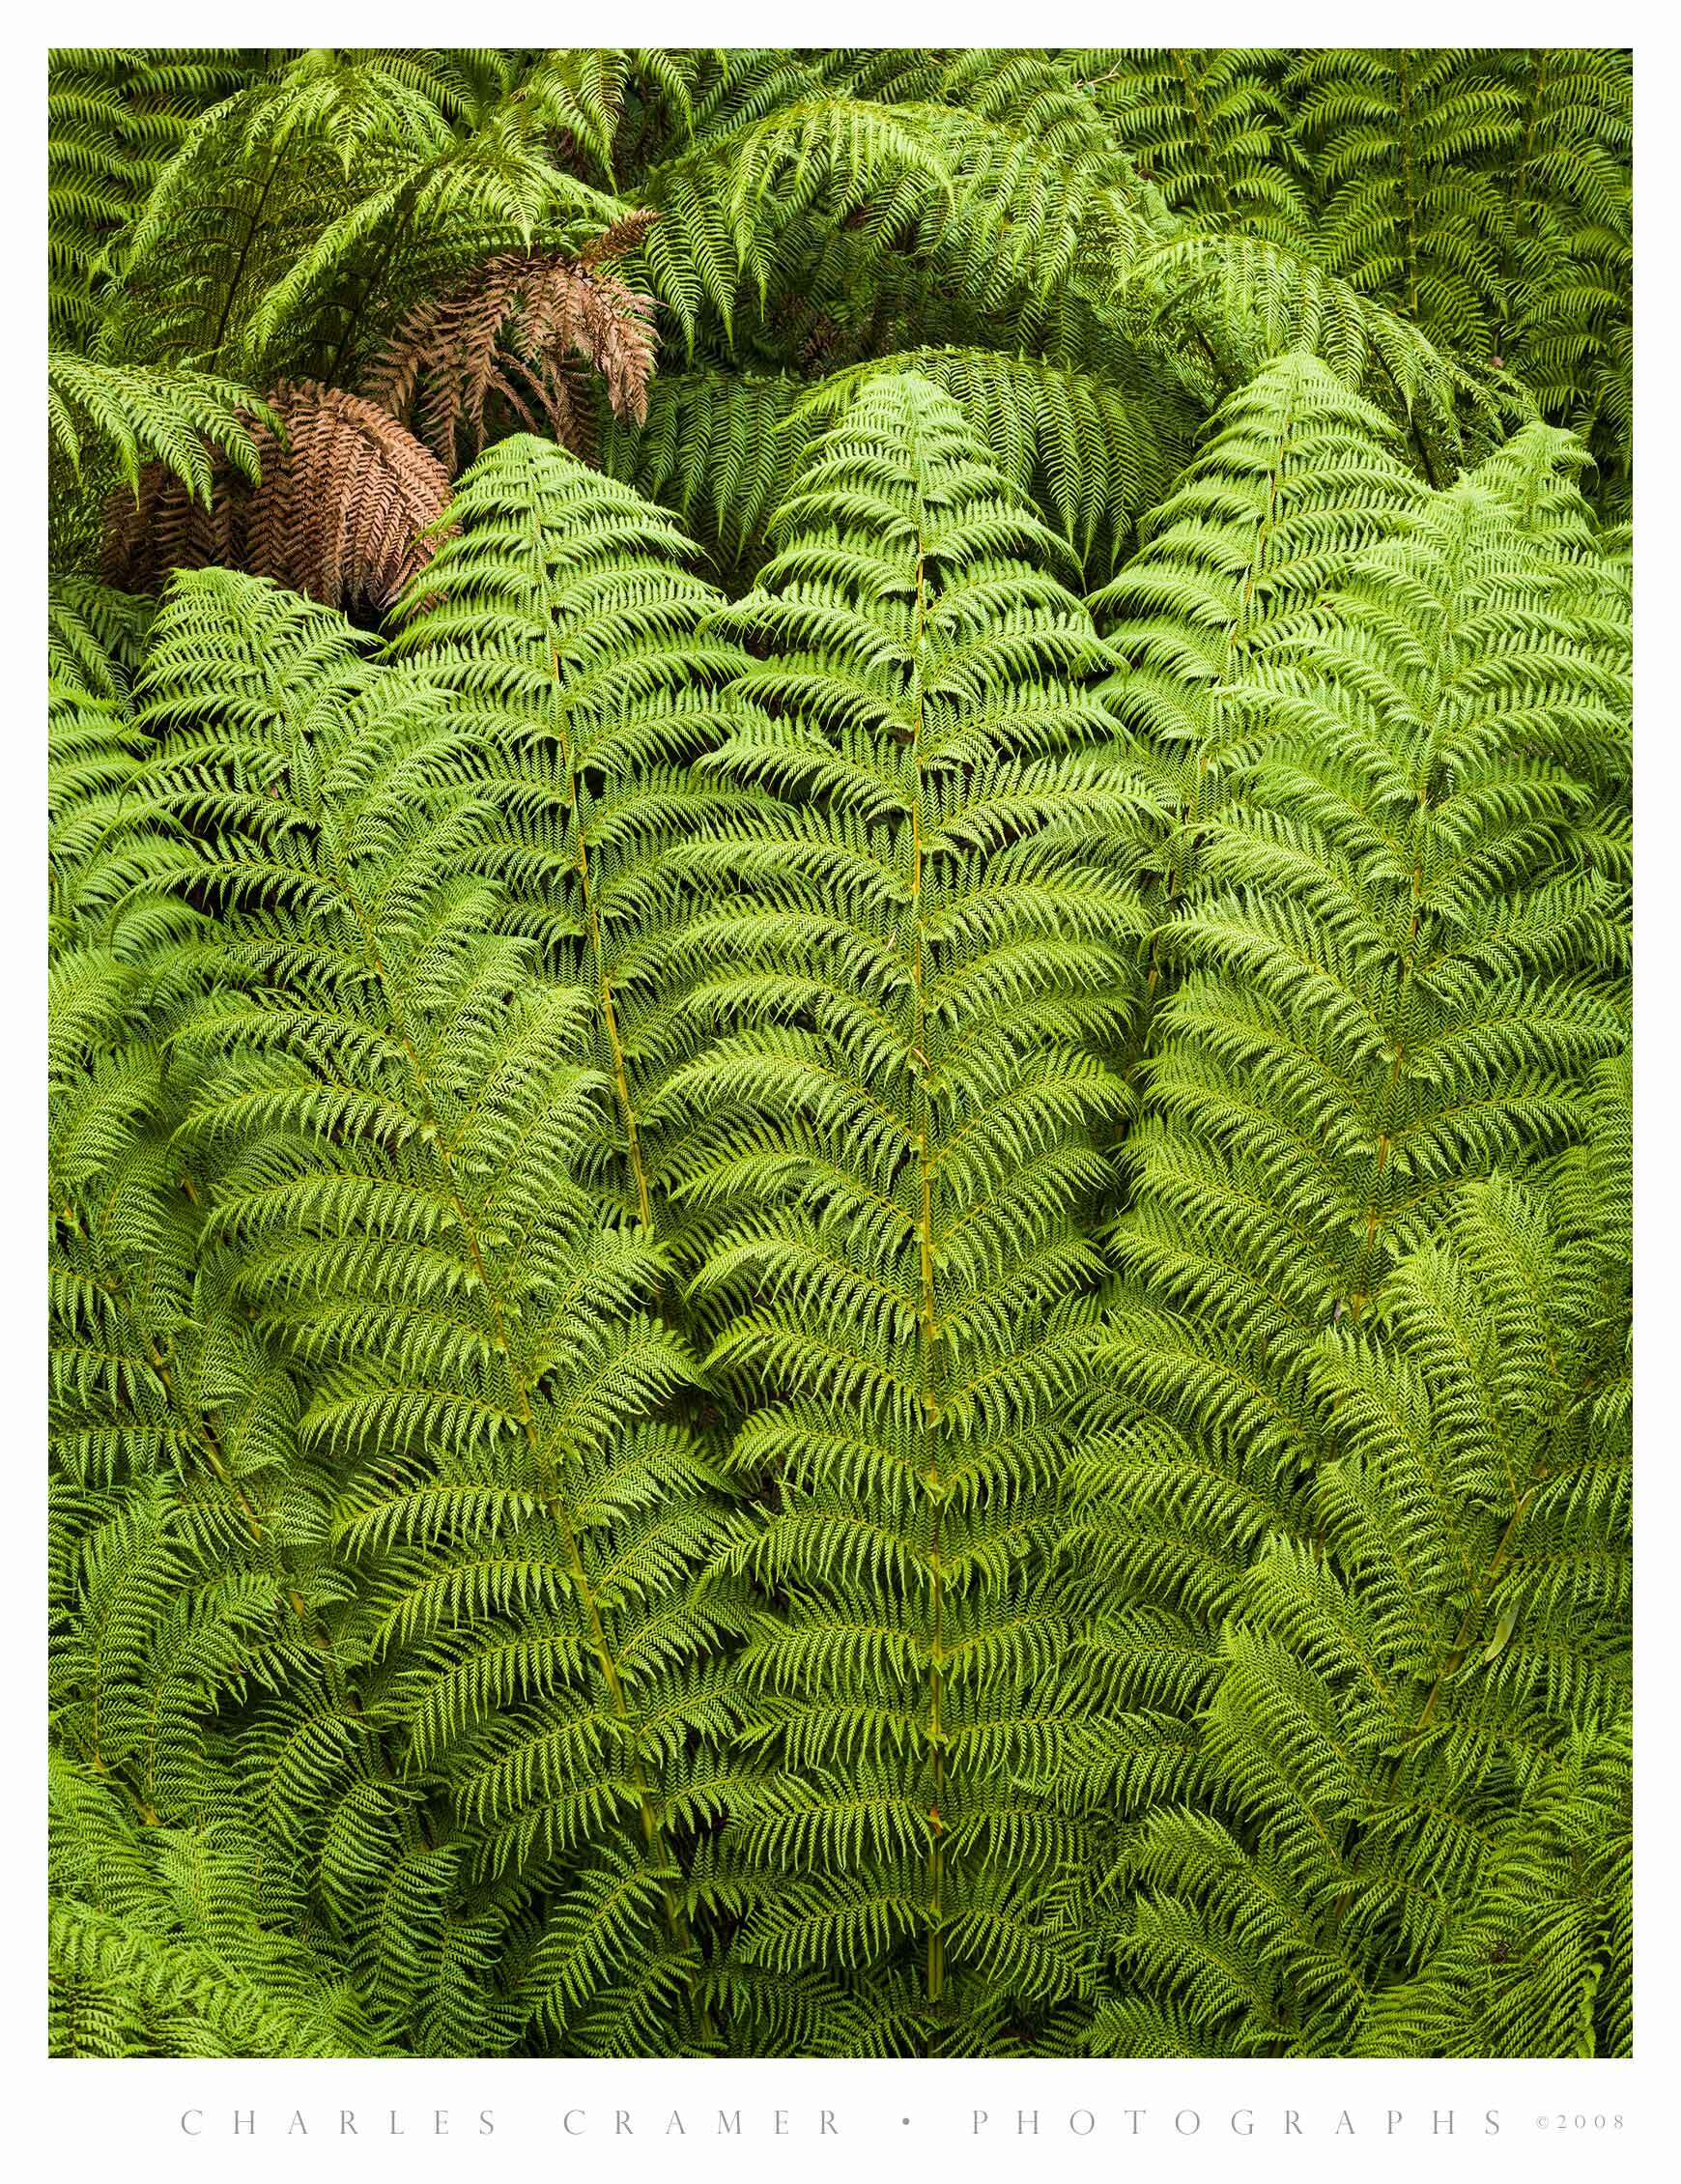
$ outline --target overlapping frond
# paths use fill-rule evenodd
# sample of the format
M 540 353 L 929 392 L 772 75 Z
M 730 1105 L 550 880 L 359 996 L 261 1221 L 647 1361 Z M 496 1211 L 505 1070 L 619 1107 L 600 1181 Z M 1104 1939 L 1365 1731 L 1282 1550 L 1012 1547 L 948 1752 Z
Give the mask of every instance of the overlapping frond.
M 1132 1798 L 1182 1794 L 1186 1732 L 1218 1677 L 1214 1638 L 1245 1595 L 1250 1565 L 1270 1533 L 1306 1547 L 1320 1451 L 1310 1366 L 1325 1328 L 1363 1322 L 1401 1258 L 1429 1246 L 1466 1181 L 1533 1164 L 1587 1129 L 1590 1070 L 1627 1038 L 1619 967 L 1627 924 L 1613 884 L 1595 869 L 1588 817 L 1597 754 L 1626 733 L 1618 682 L 1550 601 L 1550 568 L 1501 503 L 1468 480 L 1414 514 L 1401 535 L 1368 549 L 1325 598 L 1265 635 L 1228 686 L 1228 704 L 1265 707 L 1272 739 L 1243 793 L 1205 828 L 1200 880 L 1158 938 L 1185 976 L 1160 1014 L 1143 1071 L 1147 1111 L 1126 1143 L 1131 1201 L 1112 1239 L 1125 1280 L 1109 1328 L 1104 1396 L 1092 1408 L 1078 1488 L 1090 1512 L 1094 1666 L 1118 1721 L 1092 1748 L 1097 1779 Z
M 163 464 L 152 464 L 138 475 L 132 500 L 115 494 L 107 508 L 100 571 L 109 583 L 136 591 L 158 591 L 173 571 L 221 565 L 270 579 L 327 605 L 380 609 L 393 602 L 433 550 L 430 532 L 447 498 L 450 474 L 431 451 L 380 404 L 312 382 L 281 383 L 272 390 L 250 439 L 255 459 L 248 474 L 224 461 L 216 465 L 211 490 L 201 498 Z
M 205 880 L 255 982 L 249 992 L 199 1011 L 180 1040 L 199 1078 L 185 1135 L 214 1170 L 210 1231 L 236 1263 L 239 1299 L 309 1380 L 299 1438 L 338 1480 L 332 1537 L 356 1582 L 346 1639 L 370 1668 L 358 1724 L 325 1684 L 255 1724 L 251 1748 L 294 1856 L 304 1861 L 382 2005 L 413 2007 L 413 1966 L 465 1920 L 493 1963 L 508 2037 L 581 2046 L 672 2037 L 699 1973 L 672 1836 L 691 1819 L 694 1757 L 684 1727 L 704 1719 L 716 1651 L 738 1610 L 712 1566 L 730 1534 L 726 1497 L 687 1435 L 661 1414 L 690 1366 L 649 1308 L 662 1269 L 644 1240 L 600 1223 L 592 1198 L 573 1181 L 611 1089 L 587 1063 L 587 1024 L 577 990 L 547 981 L 479 854 L 496 819 L 446 695 L 408 673 L 363 667 L 342 623 L 251 580 L 208 572 L 184 581 L 158 618 L 147 717 L 175 729 L 157 776 L 171 802 L 207 841 Z M 395 1755 L 389 1781 L 353 1766 L 361 1721 L 385 1737 Z M 592 1910 L 611 1875 L 625 1900 L 605 1927 Z M 509 1953 L 516 1928 L 535 1954 L 515 1982 Z M 389 1906 L 358 1939 L 368 1901 Z
M 731 1683 L 747 1747 L 764 1758 L 763 1781 L 737 1786 L 710 1873 L 738 1911 L 729 2008 L 754 2045 L 807 2007 L 837 2049 L 964 2051 L 994 2036 L 1003 2011 L 1043 2012 L 1077 1993 L 1084 1968 L 1053 1917 L 1059 1879 L 1074 1842 L 1044 1793 L 1059 1764 L 1058 1661 L 1066 1637 L 1048 1595 L 1068 1404 L 1083 1383 L 1097 1262 L 1077 1217 L 1103 1171 L 1089 1131 L 1119 1100 L 1098 1053 L 1125 1011 L 1117 943 L 1136 913 L 1105 852 L 1138 816 L 1089 681 L 1100 659 L 1088 618 L 1043 568 L 1053 538 L 983 452 L 954 403 L 926 380 L 873 378 L 812 452 L 773 525 L 780 550 L 727 622 L 756 656 L 735 687 L 754 711 L 705 766 L 779 798 L 777 824 L 736 851 L 752 894 L 699 920 L 693 942 L 712 967 L 694 997 L 720 1034 L 661 1096 L 686 1124 L 676 1169 L 682 1193 L 725 1213 L 693 1291 L 718 1324 L 711 1367 L 750 1407 L 731 1460 L 775 1496 L 750 1561 L 778 1604 L 759 1616 Z
M 1627 1190 L 1614 1144 L 1552 1204 L 1502 1178 L 1467 1187 L 1436 1238 L 1397 1265 L 1373 1318 L 1324 1334 L 1305 1362 L 1303 1408 L 1314 1449 L 1313 1542 L 1274 1536 L 1258 1554 L 1216 1652 L 1217 1689 L 1203 1717 L 1195 1802 L 1151 1814 L 1118 1872 L 1118 1984 L 1095 2029 L 1099 2046 L 1154 2054 L 1195 2052 L 1254 2055 L 1584 2055 L 1628 2052 L 1629 1678 L 1629 1450 L 1626 1423 L 1605 1401 L 1624 1364 L 1627 1291 L 1613 1271 L 1628 1246 L 1615 1202 Z M 1627 1073 L 1605 1088 L 1610 1132 L 1627 1127 Z
M 685 566 L 694 552 L 662 510 L 554 446 L 521 435 L 491 449 L 464 478 L 447 511 L 448 535 L 411 594 L 391 649 L 436 683 L 477 754 L 483 787 L 499 813 L 493 854 L 509 895 L 509 915 L 531 939 L 547 971 L 581 995 L 591 1028 L 596 1065 L 613 1088 L 614 1114 L 588 1172 L 610 1205 L 650 1233 L 670 1233 L 666 1147 L 649 1112 L 668 1075 L 694 1054 L 698 1028 L 678 1004 L 691 972 L 672 957 L 696 903 L 723 884 L 753 800 L 695 771 L 695 762 L 722 742 L 741 712 L 720 693 L 747 662 L 739 647 L 708 627 L 724 599 Z
M 261 455 L 251 419 L 272 428 L 274 413 L 241 384 L 210 374 L 173 368 L 141 369 L 101 362 L 66 351 L 53 351 L 48 360 L 48 417 L 52 450 L 79 478 L 86 446 L 93 443 L 112 460 L 136 503 L 141 500 L 147 471 L 160 473 L 184 489 L 189 502 L 210 505 L 220 457 L 222 466 L 254 483 L 259 474 Z

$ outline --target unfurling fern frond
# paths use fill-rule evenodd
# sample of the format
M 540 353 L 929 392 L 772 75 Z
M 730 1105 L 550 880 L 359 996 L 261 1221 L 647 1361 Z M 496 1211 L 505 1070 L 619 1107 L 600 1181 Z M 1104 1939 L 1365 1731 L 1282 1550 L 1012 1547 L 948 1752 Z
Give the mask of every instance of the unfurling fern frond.
M 589 453 L 590 418 L 573 375 L 575 358 L 601 375 L 614 417 L 645 418 L 655 353 L 651 301 L 584 261 L 554 256 L 506 254 L 490 262 L 465 286 L 446 297 L 419 304 L 407 315 L 363 384 L 368 397 L 409 424 L 453 474 L 464 445 L 468 459 L 484 451 L 488 410 L 534 431 L 546 419 L 555 439 L 576 454 Z M 601 238 L 602 249 L 630 248 L 644 231 L 639 221 L 622 222 L 620 243 Z
M 774 525 L 780 550 L 727 622 L 757 656 L 735 688 L 754 709 L 706 768 L 779 797 L 777 822 L 736 851 L 749 897 L 699 921 L 694 943 L 712 967 L 694 997 L 720 1034 L 661 1096 L 684 1125 L 676 1169 L 682 1194 L 723 1216 L 692 1294 L 719 1325 L 711 1367 L 751 1407 L 732 1462 L 772 1498 L 750 1563 L 770 1593 L 733 1679 L 731 1700 L 765 1776 L 736 1789 L 709 1876 L 740 1916 L 723 1994 L 730 2020 L 755 2048 L 811 2020 L 830 2052 L 968 2052 L 1018 2018 L 1045 2037 L 1078 1997 L 1084 1968 L 1055 1913 L 1074 1839 L 1046 1797 L 1064 1733 L 1058 1661 L 1067 1639 L 1049 1594 L 1068 1403 L 1084 1383 L 1097 1264 L 1076 1217 L 1104 1173 L 1089 1133 L 1120 1101 L 1098 1053 L 1126 1010 L 1121 942 L 1136 926 L 1135 898 L 1109 871 L 1110 840 L 1137 823 L 1138 806 L 1089 682 L 1101 659 L 1087 616 L 1040 565 L 1061 550 L 938 388 L 911 376 L 873 379 L 812 452 Z
M 251 486 L 222 466 L 212 494 L 202 505 L 158 465 L 143 473 L 133 503 L 115 496 L 107 511 L 101 568 L 108 582 L 135 590 L 157 591 L 173 570 L 223 565 L 271 579 L 329 606 L 386 607 L 432 553 L 430 531 L 448 498 L 448 472 L 428 449 L 380 405 L 314 383 L 279 384 L 263 408 L 276 418 L 284 439 L 260 424 L 254 437 L 262 476 Z

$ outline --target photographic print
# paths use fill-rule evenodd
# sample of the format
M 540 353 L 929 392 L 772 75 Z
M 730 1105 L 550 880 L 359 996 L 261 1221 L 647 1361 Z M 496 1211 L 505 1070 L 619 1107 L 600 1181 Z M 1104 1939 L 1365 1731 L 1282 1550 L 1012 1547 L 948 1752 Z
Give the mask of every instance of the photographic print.
M 58 2058 L 1613 2058 L 1631 2055 L 1632 55 L 1624 48 L 54 48 L 49 59 L 49 2054 Z

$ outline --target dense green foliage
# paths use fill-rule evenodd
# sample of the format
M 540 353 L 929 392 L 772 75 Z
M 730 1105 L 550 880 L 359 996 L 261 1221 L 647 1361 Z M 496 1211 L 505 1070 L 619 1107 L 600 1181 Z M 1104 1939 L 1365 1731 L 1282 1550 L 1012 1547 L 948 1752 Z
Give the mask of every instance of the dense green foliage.
M 50 2044 L 61 2055 L 1626 2055 L 1632 2047 L 1629 61 L 1611 51 L 181 51 L 57 53 L 50 77 Z M 154 597 L 99 579 L 108 505 Z M 248 573 L 284 533 L 312 596 Z

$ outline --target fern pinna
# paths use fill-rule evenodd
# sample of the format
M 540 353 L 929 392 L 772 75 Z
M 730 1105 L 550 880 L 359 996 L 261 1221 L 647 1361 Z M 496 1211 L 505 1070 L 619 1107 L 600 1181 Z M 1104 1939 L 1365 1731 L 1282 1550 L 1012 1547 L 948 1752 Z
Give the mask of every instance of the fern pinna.
M 779 797 L 778 822 L 739 846 L 747 898 L 700 923 L 695 941 L 715 965 L 692 999 L 719 1027 L 715 1044 L 669 1082 L 662 1105 L 688 1119 L 679 1193 L 725 1211 L 693 1290 L 719 1326 L 710 1367 L 749 1409 L 731 1462 L 769 1501 L 744 1561 L 771 1594 L 732 1672 L 731 1704 L 765 1773 L 735 1796 L 715 1859 L 757 2041 L 870 2050 L 966 2050 L 1064 2009 L 1080 1990 L 1081 1955 L 1056 1915 L 1075 1844 L 1046 1796 L 1058 1767 L 1062 1629 L 1048 1591 L 1056 1555 L 1055 1484 L 1068 1453 L 1068 1406 L 1085 1376 L 1098 1260 L 1078 1218 L 1105 1173 L 1089 1134 L 1121 1099 L 1101 1057 L 1125 1018 L 1123 937 L 1137 929 L 1136 899 L 1110 868 L 1106 838 L 1136 823 L 1138 802 L 1090 682 L 1101 661 L 1084 610 L 1042 569 L 1052 542 L 937 388 L 910 377 L 871 381 L 845 420 L 823 438 L 776 522 L 781 549 L 727 623 L 758 657 L 733 688 L 750 712 L 706 769 Z

